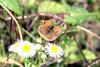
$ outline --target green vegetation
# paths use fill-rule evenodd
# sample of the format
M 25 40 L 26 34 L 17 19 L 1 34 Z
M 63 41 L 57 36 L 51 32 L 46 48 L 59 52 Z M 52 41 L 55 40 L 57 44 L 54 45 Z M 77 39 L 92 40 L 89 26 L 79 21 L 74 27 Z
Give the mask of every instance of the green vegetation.
M 59 0 L 57 3 L 57 0 L 12 0 L 0 0 L 0 45 L 0 67 L 25 67 L 45 67 L 43 66 L 52 67 L 70 67 L 69 65 L 79 64 L 82 67 L 91 66 L 96 67 L 100 67 L 100 46 L 99 48 L 100 44 L 100 29 L 99 31 L 100 25 L 100 5 L 99 7 L 100 1 L 98 0 L 74 0 Z M 43 38 L 39 33 L 39 28 L 42 24 L 41 21 L 40 16 L 42 16 L 42 20 L 44 16 L 49 17 L 52 25 L 55 25 L 48 28 L 48 29 L 52 30 L 48 33 L 52 33 L 54 31 L 53 29 L 58 26 L 60 29 L 60 33 L 55 35 L 55 39 L 52 42 L 47 40 L 44 38 L 47 34 L 44 35 L 44 37 Z M 26 46 L 24 50 L 27 51 L 31 48 L 27 46 L 33 46 L 30 44 L 33 44 L 35 48 L 34 47 L 34 51 L 37 50 L 34 53 L 34 57 L 33 55 L 32 58 L 30 53 L 28 57 L 22 56 L 24 55 L 24 51 L 22 55 L 17 51 L 17 46 L 19 46 L 15 44 L 20 44 L 23 50 L 23 44 Z M 49 50 L 51 49 L 46 49 L 46 45 L 48 45 L 48 43 L 53 44 L 53 45 L 51 52 Z M 52 51 L 57 52 L 58 49 L 59 53 L 57 53 L 57 55 L 55 58 Z M 62 48 L 63 53 L 60 53 L 62 51 L 59 51 L 58 47 Z M 12 50 L 10 51 L 10 47 L 11 45 L 15 45 L 11 48 Z M 42 31 L 46 31 L 44 26 Z M 97 61 L 99 63 L 94 63 Z M 56 35 L 59 36 L 56 38 Z M 14 48 L 16 48 L 15 50 L 14 52 Z M 56 46 L 53 46 L 55 45 L 56 43 Z M 58 57 L 59 55 L 60 57 L 60 58 Z M 19 52 L 21 49 L 20 47 L 20 49 Z M 45 51 L 47 50 L 48 52 Z M 39 43 L 39 47 L 38 45 Z M 40 46 L 40 50 L 39 48 Z

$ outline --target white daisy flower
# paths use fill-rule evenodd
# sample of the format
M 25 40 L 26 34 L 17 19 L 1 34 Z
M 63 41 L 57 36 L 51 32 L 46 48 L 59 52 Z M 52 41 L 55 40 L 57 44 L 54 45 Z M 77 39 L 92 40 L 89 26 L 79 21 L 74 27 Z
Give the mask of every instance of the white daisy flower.
M 20 56 L 28 58 L 29 57 L 31 57 L 35 55 L 36 51 L 34 45 L 35 44 L 33 44 L 28 41 L 24 41 L 20 43 L 22 44 L 18 47 L 18 51 L 17 52 Z
M 57 45 L 50 43 L 49 42 L 47 46 L 46 44 L 45 51 L 50 57 L 59 58 L 63 55 L 63 51 L 62 48 Z
M 18 41 L 16 42 L 9 47 L 9 51 L 17 53 L 15 52 L 17 52 L 17 48 L 18 48 L 21 42 L 20 40 L 16 40 Z
M 16 53 L 23 57 L 27 57 L 26 58 L 34 56 L 36 52 L 36 50 L 33 43 L 31 43 L 28 41 L 22 41 L 18 40 L 18 41 L 14 43 L 14 44 L 9 47 L 9 51 L 15 52 Z

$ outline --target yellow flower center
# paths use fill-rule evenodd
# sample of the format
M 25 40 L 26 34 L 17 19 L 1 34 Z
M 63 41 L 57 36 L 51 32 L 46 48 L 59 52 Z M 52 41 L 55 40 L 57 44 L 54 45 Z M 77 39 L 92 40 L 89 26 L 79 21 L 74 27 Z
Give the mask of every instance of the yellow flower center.
M 24 47 L 22 48 L 24 52 L 29 52 L 30 50 L 30 46 L 28 45 L 24 45 L 26 46 L 22 46 Z
M 57 53 L 59 49 L 56 45 L 52 45 L 51 51 L 55 53 Z

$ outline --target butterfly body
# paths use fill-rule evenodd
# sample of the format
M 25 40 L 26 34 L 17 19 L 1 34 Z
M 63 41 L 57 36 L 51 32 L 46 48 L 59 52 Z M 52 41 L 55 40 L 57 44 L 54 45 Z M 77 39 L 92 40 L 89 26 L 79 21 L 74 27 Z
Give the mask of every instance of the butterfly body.
M 49 32 L 53 32 L 53 30 L 54 26 L 52 25 L 48 27 L 47 30 L 47 34 L 51 33 Z

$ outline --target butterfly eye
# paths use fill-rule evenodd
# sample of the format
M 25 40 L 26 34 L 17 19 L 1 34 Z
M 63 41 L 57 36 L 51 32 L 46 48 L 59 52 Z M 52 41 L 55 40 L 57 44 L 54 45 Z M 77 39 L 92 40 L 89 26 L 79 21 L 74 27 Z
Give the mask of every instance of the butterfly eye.
M 57 27 L 54 27 L 54 33 L 58 33 L 60 31 L 60 27 L 59 26 L 55 26 Z

